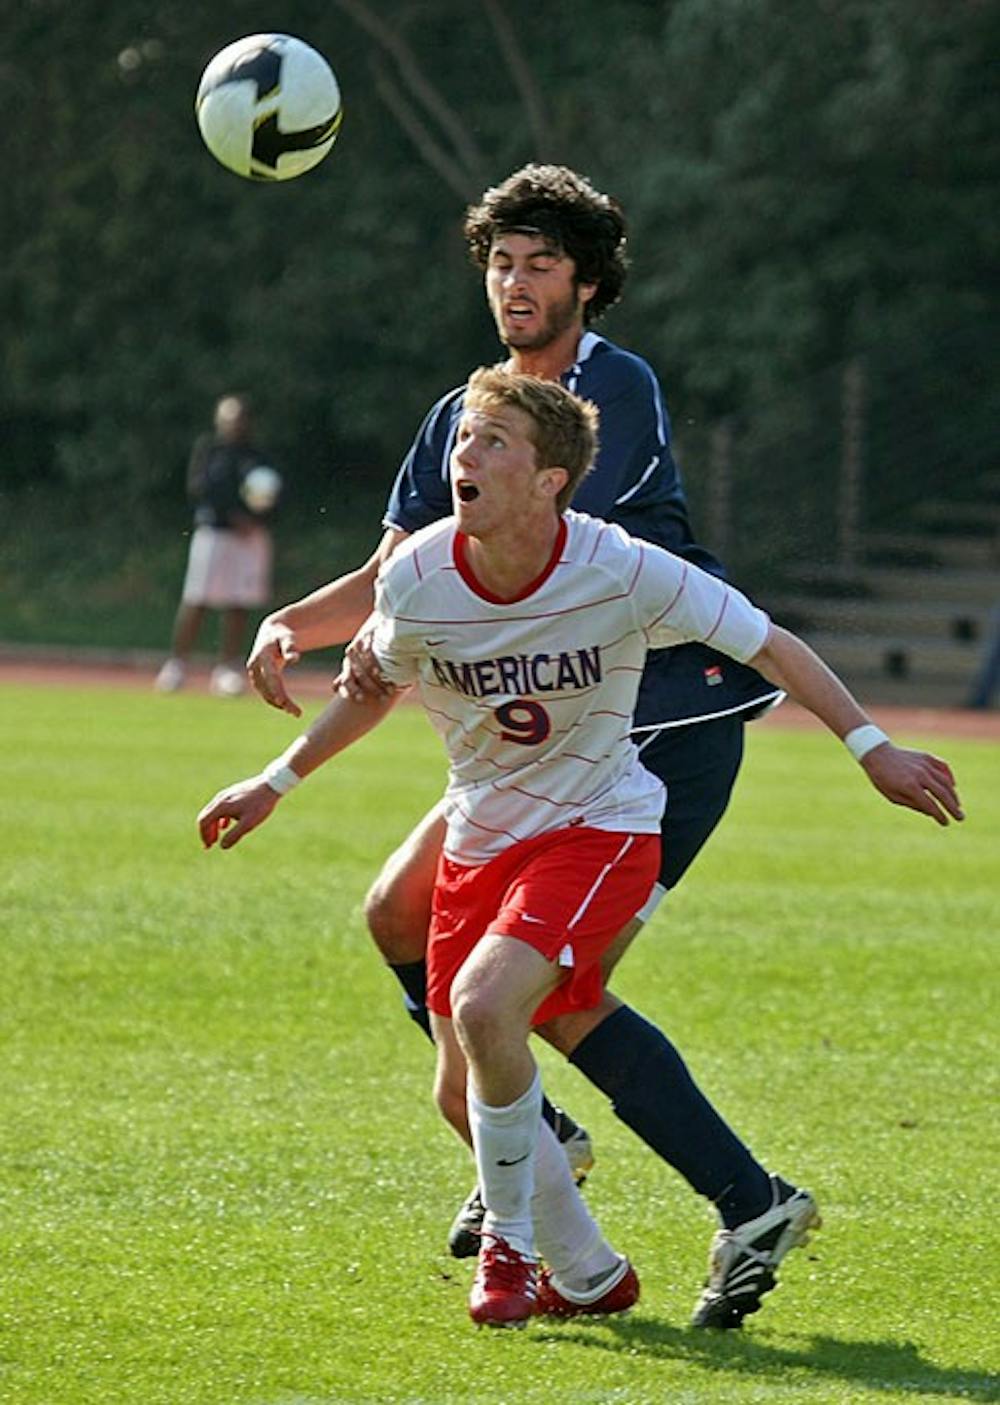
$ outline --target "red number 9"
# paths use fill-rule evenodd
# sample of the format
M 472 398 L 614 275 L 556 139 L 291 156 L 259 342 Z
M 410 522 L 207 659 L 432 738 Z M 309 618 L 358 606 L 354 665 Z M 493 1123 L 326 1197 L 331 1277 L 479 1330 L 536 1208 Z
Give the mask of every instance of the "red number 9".
M 506 741 L 510 741 L 529 746 L 538 745 L 547 739 L 551 730 L 550 719 L 544 707 L 538 703 L 526 700 L 517 700 L 502 705 L 496 708 L 495 714 L 501 725 L 501 738 Z

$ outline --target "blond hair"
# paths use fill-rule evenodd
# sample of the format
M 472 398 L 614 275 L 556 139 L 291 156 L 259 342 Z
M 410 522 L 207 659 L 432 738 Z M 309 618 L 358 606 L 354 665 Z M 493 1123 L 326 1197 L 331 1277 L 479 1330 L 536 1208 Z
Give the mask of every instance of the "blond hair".
M 469 379 L 464 398 L 464 409 L 481 411 L 501 406 L 518 410 L 531 421 L 530 439 L 534 447 L 539 468 L 561 467 L 568 475 L 567 481 L 556 497 L 556 508 L 561 512 L 568 506 L 579 484 L 592 467 L 597 452 L 599 414 L 596 406 L 567 390 L 561 383 L 496 366 L 479 368 Z

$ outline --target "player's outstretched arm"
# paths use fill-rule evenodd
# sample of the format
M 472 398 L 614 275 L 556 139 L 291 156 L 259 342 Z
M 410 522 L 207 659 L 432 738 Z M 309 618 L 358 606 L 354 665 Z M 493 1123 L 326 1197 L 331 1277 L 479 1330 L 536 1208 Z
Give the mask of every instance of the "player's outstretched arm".
M 284 676 L 285 668 L 299 661 L 303 653 L 349 641 L 369 615 L 373 606 L 375 578 L 381 565 L 408 534 L 396 528 L 386 530 L 376 550 L 363 566 L 332 581 L 303 598 L 269 614 L 261 623 L 247 660 L 247 673 L 252 685 L 265 702 L 296 717 L 301 716 L 301 708 L 287 690 Z
M 230 849 L 271 815 L 279 799 L 313 771 L 378 725 L 394 705 L 397 697 L 387 696 L 359 707 L 347 699 L 337 696 L 302 735 L 257 775 L 221 789 L 200 811 L 196 821 L 204 848 L 211 848 L 219 841 L 221 849 Z
M 940 825 L 964 818 L 954 779 L 947 763 L 931 754 L 897 747 L 871 720 L 836 674 L 797 636 L 772 623 L 767 642 L 750 664 L 818 717 L 846 744 L 861 764 L 873 786 L 890 801 L 930 816 Z

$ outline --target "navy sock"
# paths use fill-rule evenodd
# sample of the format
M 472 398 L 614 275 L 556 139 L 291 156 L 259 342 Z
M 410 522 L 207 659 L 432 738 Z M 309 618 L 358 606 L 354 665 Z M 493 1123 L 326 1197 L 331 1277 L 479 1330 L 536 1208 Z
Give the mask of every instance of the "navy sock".
M 429 1013 L 426 1006 L 426 961 L 421 959 L 407 963 L 389 963 L 389 968 L 402 986 L 406 1010 L 410 1017 L 433 1043 Z M 542 1116 L 564 1141 L 578 1126 L 562 1109 L 556 1109 L 543 1093 Z
M 401 985 L 404 993 L 405 1008 L 410 1017 L 433 1043 L 429 1013 L 426 1006 L 426 963 L 423 958 L 409 963 L 389 964 L 389 968 Z
M 615 1114 L 685 1178 L 695 1190 L 716 1204 L 724 1225 L 731 1228 L 762 1213 L 772 1203 L 769 1176 L 697 1088 L 677 1050 L 661 1032 L 628 1006 L 621 1006 L 579 1043 L 569 1060 L 610 1099 Z

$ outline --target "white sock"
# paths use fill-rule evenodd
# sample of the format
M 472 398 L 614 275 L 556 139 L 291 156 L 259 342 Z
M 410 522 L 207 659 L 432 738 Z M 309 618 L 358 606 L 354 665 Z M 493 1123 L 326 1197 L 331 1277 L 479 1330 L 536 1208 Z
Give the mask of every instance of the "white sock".
M 535 1188 L 531 1203 L 538 1252 L 552 1271 L 556 1287 L 567 1296 L 583 1301 L 601 1296 L 614 1282 L 614 1270 L 625 1263 L 606 1241 L 573 1180 L 565 1154 L 551 1128 L 542 1120 L 535 1157 Z
M 482 1231 L 500 1235 L 521 1254 L 535 1255 L 531 1203 L 534 1181 L 535 1150 L 541 1124 L 542 1094 L 540 1077 L 536 1069 L 533 1081 L 524 1094 L 508 1107 L 492 1107 L 479 1101 L 469 1084 L 467 1095 L 469 1121 L 480 1186 L 486 1208 Z

